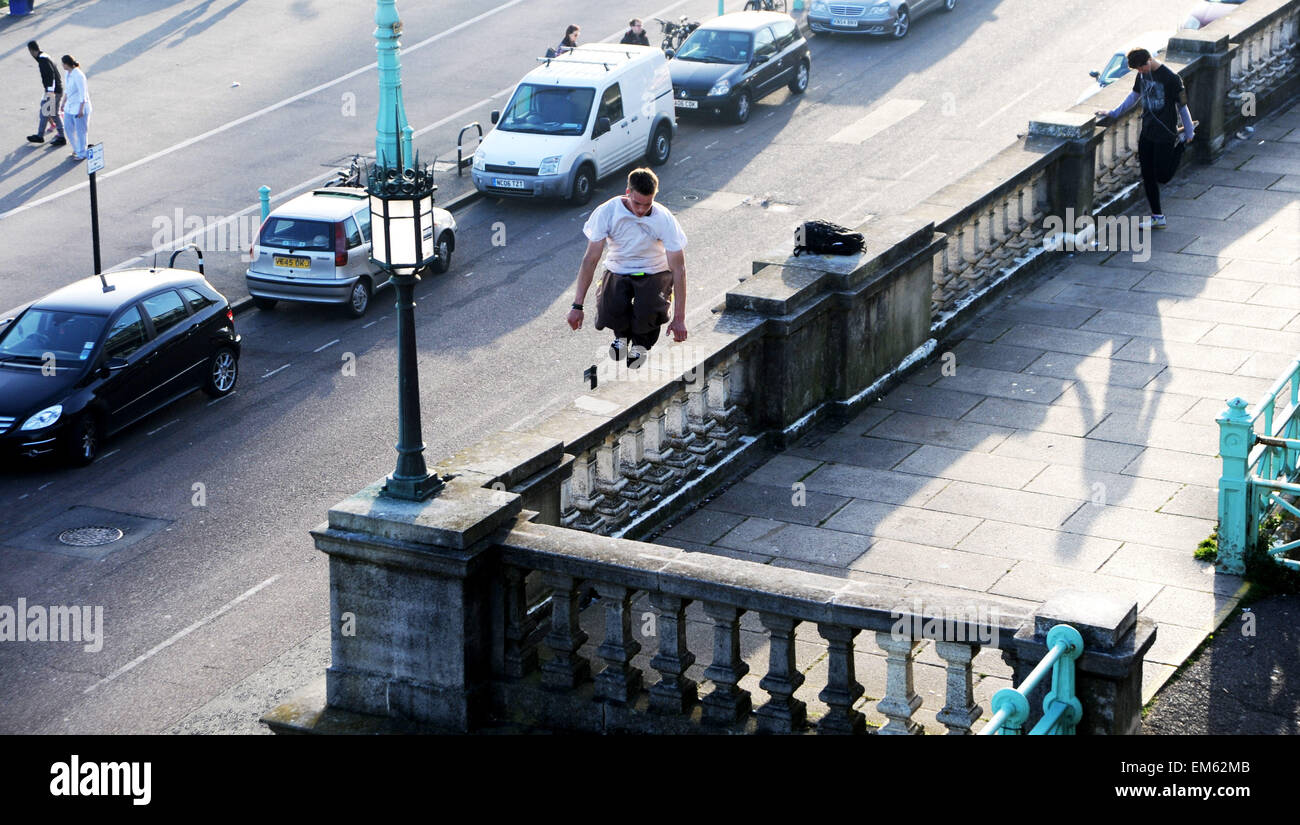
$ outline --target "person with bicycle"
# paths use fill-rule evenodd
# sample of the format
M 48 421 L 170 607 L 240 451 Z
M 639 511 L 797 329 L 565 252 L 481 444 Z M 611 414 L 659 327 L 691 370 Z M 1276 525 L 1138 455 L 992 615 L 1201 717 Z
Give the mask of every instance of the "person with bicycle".
M 580 34 L 580 27 L 576 24 L 571 24 L 567 28 L 563 39 L 554 51 L 557 57 L 568 51 L 575 49 L 578 45 L 578 38 Z

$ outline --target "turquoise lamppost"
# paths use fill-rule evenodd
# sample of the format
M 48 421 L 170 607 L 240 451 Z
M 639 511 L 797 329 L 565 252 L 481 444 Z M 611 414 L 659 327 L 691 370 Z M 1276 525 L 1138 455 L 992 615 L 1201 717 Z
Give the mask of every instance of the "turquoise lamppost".
M 376 161 L 366 180 L 371 212 L 372 262 L 389 272 L 397 294 L 399 407 L 399 433 L 397 466 L 382 488 L 384 496 L 413 501 L 425 501 L 440 490 L 444 481 L 429 473 L 423 455 L 413 290 L 420 270 L 428 266 L 435 257 L 432 235 L 433 174 L 431 166 L 422 166 L 411 150 L 412 128 L 407 124 L 402 101 L 399 58 L 401 26 L 394 0 L 379 0 L 375 17 L 381 104 L 377 120 Z

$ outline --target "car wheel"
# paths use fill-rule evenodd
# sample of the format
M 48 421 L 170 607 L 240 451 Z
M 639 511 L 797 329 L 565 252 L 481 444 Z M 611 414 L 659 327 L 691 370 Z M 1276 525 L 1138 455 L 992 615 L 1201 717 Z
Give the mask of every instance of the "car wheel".
M 957 0 L 946 0 L 942 9 L 946 12 L 950 12 L 954 10 L 957 4 Z
M 584 205 L 591 200 L 594 188 L 594 176 L 592 168 L 589 164 L 585 164 L 580 167 L 575 175 L 571 192 L 571 200 L 578 205 Z
M 748 91 L 741 91 L 737 97 L 736 101 L 733 108 L 733 120 L 737 123 L 744 124 L 749 119 L 751 111 L 751 99 Z
M 667 162 L 671 153 L 671 127 L 664 123 L 657 128 L 652 139 L 651 147 L 648 153 L 648 160 L 652 165 L 659 166 Z
M 278 299 L 270 299 L 261 297 L 253 296 L 253 303 L 257 309 L 267 311 L 274 309 L 278 302 Z
M 910 16 L 906 6 L 899 8 L 898 16 L 891 34 L 894 39 L 902 39 L 907 35 L 910 25 Z
M 789 83 L 788 88 L 792 94 L 802 94 L 807 90 L 810 78 L 810 65 L 808 60 L 806 59 L 800 61 L 795 78 Z
M 238 378 L 238 359 L 233 349 L 222 345 L 212 356 L 209 361 L 205 383 L 203 389 L 210 396 L 216 398 L 223 397 L 233 392 Z
M 369 280 L 365 276 L 357 279 L 349 295 L 348 302 L 344 305 L 347 312 L 351 317 L 358 318 L 362 317 L 367 310 L 372 292 Z
M 84 466 L 90 464 L 99 453 L 101 436 L 99 422 L 91 411 L 87 410 L 78 417 L 68 432 L 64 446 L 65 455 L 69 463 L 75 466 Z
M 436 249 L 437 256 L 430 268 L 434 274 L 441 274 L 445 273 L 449 270 L 453 248 L 454 240 L 450 232 L 444 231 L 439 237 Z

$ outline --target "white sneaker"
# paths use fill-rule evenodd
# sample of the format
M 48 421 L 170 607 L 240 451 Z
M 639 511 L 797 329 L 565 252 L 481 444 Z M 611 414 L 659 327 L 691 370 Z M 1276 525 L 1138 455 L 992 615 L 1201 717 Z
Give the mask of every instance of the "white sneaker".
M 609 350 L 609 356 L 611 360 L 618 361 L 622 359 L 624 345 L 622 339 L 615 338 L 610 345 Z

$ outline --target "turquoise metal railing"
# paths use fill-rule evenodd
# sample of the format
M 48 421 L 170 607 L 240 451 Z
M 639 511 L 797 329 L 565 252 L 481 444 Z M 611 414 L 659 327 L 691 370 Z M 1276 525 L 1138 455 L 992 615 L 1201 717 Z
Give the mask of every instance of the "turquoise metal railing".
M 1218 569 L 1239 575 L 1245 571 L 1245 550 L 1257 534 L 1259 525 L 1274 505 L 1300 517 L 1300 510 L 1282 498 L 1282 494 L 1300 495 L 1297 466 L 1300 461 L 1300 362 L 1300 358 L 1291 362 L 1286 373 L 1268 390 L 1251 412 L 1242 398 L 1228 400 L 1228 409 L 1218 417 L 1223 471 L 1219 485 Z M 1287 552 L 1300 546 L 1299 541 L 1271 548 L 1268 552 L 1281 564 L 1300 570 L 1300 562 L 1281 557 Z
M 1044 698 L 1042 719 L 1030 730 L 1030 735 L 1074 735 L 1076 726 L 1082 715 L 1082 705 L 1075 693 L 1075 660 L 1084 652 L 1082 635 L 1073 627 L 1063 624 L 1055 626 L 1048 632 L 1046 642 L 1050 651 L 1019 687 L 1002 689 L 995 694 L 992 700 L 994 716 L 978 735 L 1020 735 L 1030 712 L 1028 696 L 1050 670 L 1051 674 L 1051 688 Z

